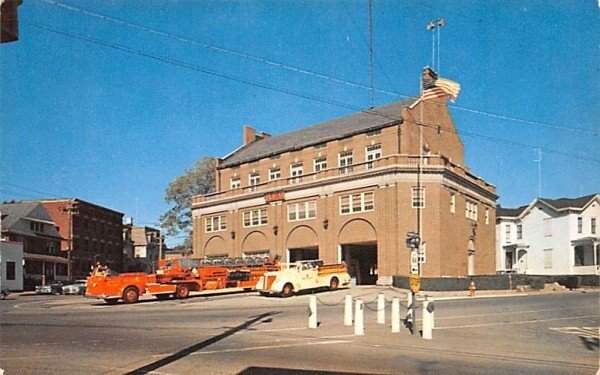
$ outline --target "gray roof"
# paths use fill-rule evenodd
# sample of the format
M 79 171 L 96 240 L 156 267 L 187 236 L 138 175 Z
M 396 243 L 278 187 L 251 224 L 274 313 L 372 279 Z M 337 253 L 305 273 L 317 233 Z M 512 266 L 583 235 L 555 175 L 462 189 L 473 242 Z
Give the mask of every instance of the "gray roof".
M 29 201 L 22 201 L 20 202 L 0 204 L 0 214 L 2 218 L 2 230 L 10 231 L 14 229 L 15 233 L 23 231 L 22 225 L 15 225 L 22 219 L 31 219 L 49 222 L 55 222 L 39 202 Z M 54 226 L 50 226 L 45 233 L 48 236 L 60 238 L 60 235 Z M 29 225 L 27 224 L 25 231 L 29 235 Z M 32 231 L 31 234 L 35 234 Z
M 590 195 L 576 198 L 564 198 L 554 199 L 540 198 L 540 200 L 548 204 L 558 210 L 566 208 L 582 208 L 586 206 L 597 194 Z
M 395 102 L 351 115 L 326 122 L 306 128 L 272 137 L 261 139 L 242 147 L 226 157 L 219 165 L 219 169 L 233 166 L 290 151 L 298 150 L 310 146 L 333 140 L 339 139 L 366 132 L 379 129 L 398 124 L 402 122 L 402 108 L 410 106 L 416 102 L 417 98 L 413 98 Z
M 498 206 L 496 210 L 496 216 L 499 217 L 517 217 L 529 206 L 523 206 L 516 208 L 506 208 L 499 206 Z
M 559 210 L 567 208 L 577 208 L 582 209 L 593 199 L 599 195 L 597 194 L 592 194 L 586 196 L 574 198 L 562 198 L 556 199 L 542 198 L 538 198 L 537 201 L 543 202 L 547 204 L 556 210 Z M 496 217 L 517 217 L 521 215 L 525 209 L 526 209 L 531 205 L 527 205 L 516 208 L 506 208 L 498 206 Z

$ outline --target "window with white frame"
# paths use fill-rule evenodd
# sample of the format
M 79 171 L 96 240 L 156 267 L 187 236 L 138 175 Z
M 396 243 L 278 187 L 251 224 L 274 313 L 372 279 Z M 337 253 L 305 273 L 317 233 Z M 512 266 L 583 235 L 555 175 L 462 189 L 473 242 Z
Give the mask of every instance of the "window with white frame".
M 517 239 L 522 239 L 522 234 L 523 236 L 522 229 L 522 224 L 517 224 L 516 229 L 516 233 Z
M 456 211 L 456 195 L 455 193 L 451 193 L 450 196 L 450 212 L 454 214 Z
M 205 232 L 208 233 L 222 231 L 226 230 L 226 216 L 222 215 L 218 216 L 209 217 L 205 218 Z
M 582 217 L 578 217 L 577 220 L 577 231 L 580 235 L 583 231 L 583 219 Z
M 412 208 L 424 208 L 425 206 L 425 188 L 423 187 L 413 187 L 412 190 Z
M 505 239 L 507 242 L 511 240 L 511 226 L 510 224 L 506 224 L 505 227 Z
M 592 217 L 590 221 L 590 224 L 591 234 L 596 234 L 596 218 L 594 217 Z
M 241 187 L 241 181 L 239 177 L 232 177 L 230 181 L 230 189 L 236 189 Z
M 349 214 L 359 212 L 370 211 L 374 211 L 374 197 L 373 192 L 366 192 L 362 193 L 354 194 L 340 196 L 340 214 Z
M 315 174 L 316 173 L 327 169 L 327 158 L 323 156 L 322 156 L 314 159 L 313 164 Z
M 543 218 L 544 235 L 547 236 L 552 236 L 552 218 L 545 218 L 544 220 Z
M 353 152 L 351 151 L 343 151 L 345 152 L 340 152 L 338 155 L 338 165 L 340 173 L 341 174 L 349 173 L 352 172 L 353 156 Z
M 277 180 L 281 178 L 281 170 L 279 167 L 276 167 L 269 169 L 269 181 L 272 181 Z
M 489 225 L 489 208 L 486 208 L 485 211 L 485 224 L 488 225 Z
M 365 160 L 367 161 L 366 168 L 366 169 L 370 169 L 374 167 L 372 161 L 376 160 L 381 158 L 382 154 L 381 149 L 381 144 L 377 144 L 375 145 L 370 145 L 366 147 L 365 152 Z
M 267 223 L 267 211 L 266 207 L 261 209 L 252 210 L 243 212 L 243 227 L 252 227 L 266 225 Z
M 466 200 L 465 209 L 465 217 L 469 219 L 477 221 L 478 211 L 478 207 L 476 202 L 468 200 Z
M 260 174 L 258 173 L 251 173 L 249 176 L 249 186 L 251 186 L 252 187 L 257 185 L 260 184 Z
M 301 163 L 294 163 L 290 165 L 290 169 L 291 183 L 297 183 L 302 181 L 303 169 L 303 163 L 299 162 Z
M 544 258 L 544 268 L 552 268 L 552 249 L 545 249 L 543 250 Z
M 289 204 L 287 208 L 288 214 L 288 221 L 293 222 L 291 221 L 296 221 L 312 219 L 316 218 L 316 201 L 308 201 L 299 203 Z

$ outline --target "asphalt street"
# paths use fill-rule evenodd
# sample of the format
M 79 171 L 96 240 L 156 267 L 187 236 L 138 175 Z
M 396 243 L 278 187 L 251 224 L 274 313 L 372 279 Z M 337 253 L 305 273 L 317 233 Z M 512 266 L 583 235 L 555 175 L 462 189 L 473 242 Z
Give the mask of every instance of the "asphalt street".
M 390 331 L 390 301 L 393 296 L 404 297 L 404 293 L 394 288 L 357 287 L 350 290 L 318 293 L 318 329 L 307 329 L 309 294 L 285 299 L 261 297 L 254 293 L 202 296 L 181 300 L 158 301 L 148 298 L 135 305 L 106 305 L 103 301 L 86 299 L 80 296 L 14 296 L 0 302 L 0 367 L 8 374 L 144 374 L 311 374 L 315 373 L 376 374 L 506 374 L 595 374 L 599 365 L 600 292 L 573 292 L 550 294 L 510 295 L 504 297 L 437 300 L 433 340 L 423 340 L 419 334 L 412 335 L 406 328 L 395 334 Z M 355 336 L 353 327 L 343 326 L 344 296 L 349 293 L 365 301 L 365 336 Z M 376 323 L 376 297 L 381 291 L 387 296 L 386 325 Z

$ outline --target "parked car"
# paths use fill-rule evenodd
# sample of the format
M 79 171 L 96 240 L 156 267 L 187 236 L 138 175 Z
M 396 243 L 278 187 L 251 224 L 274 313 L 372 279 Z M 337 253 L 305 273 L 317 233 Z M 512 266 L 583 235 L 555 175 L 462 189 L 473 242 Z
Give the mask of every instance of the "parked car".
M 66 295 L 74 294 L 79 295 L 85 295 L 86 289 L 86 280 L 77 280 L 72 284 L 63 286 L 62 289 L 62 293 Z
M 36 285 L 35 290 L 37 294 L 54 294 L 58 295 L 62 294 L 62 288 L 65 284 L 61 281 L 57 281 L 44 285 L 37 286 Z

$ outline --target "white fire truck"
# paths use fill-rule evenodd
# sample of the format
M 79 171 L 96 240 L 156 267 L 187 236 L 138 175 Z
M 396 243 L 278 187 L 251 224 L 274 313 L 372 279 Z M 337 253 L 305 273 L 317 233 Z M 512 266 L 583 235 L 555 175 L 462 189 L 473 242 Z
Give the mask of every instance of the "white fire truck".
M 283 297 L 288 297 L 298 292 L 311 289 L 328 288 L 333 291 L 339 287 L 345 287 L 350 285 L 350 279 L 345 262 L 338 264 L 333 264 L 325 265 L 322 260 L 310 260 L 291 263 L 283 263 L 279 271 L 266 272 L 258 281 L 256 288 L 262 295 L 279 295 Z

